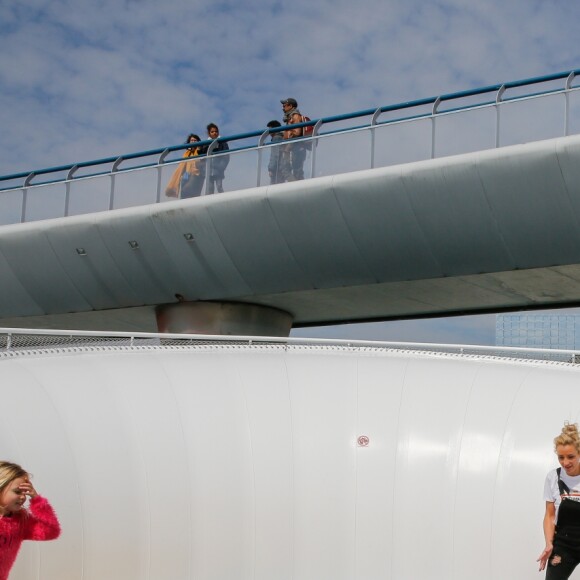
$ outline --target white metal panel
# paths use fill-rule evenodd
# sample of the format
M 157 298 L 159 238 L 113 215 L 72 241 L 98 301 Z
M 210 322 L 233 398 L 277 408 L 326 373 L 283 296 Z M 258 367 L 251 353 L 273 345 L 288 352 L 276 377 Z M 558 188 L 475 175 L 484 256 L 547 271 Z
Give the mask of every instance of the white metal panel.
M 14 271 L 8 256 L 4 255 L 2 244 L 0 246 L 0 279 L 2 282 L 0 285 L 0 304 L 2 304 L 3 312 L 16 312 L 42 315 L 42 310 L 28 291 L 25 285 L 18 275 L 18 272 Z
M 356 435 L 356 359 L 341 356 L 337 351 L 323 357 L 311 353 L 291 355 L 287 359 L 292 415 L 294 466 L 294 577 L 314 580 L 325 577 L 337 580 L 354 578 L 355 498 L 356 480 L 355 443 Z
M 454 540 L 453 577 L 477 580 L 487 580 L 492 577 L 492 547 L 493 515 L 497 482 L 497 469 L 509 424 L 510 416 L 516 397 L 531 369 L 520 365 L 498 365 L 494 363 L 481 365 L 472 383 L 470 397 L 467 405 L 459 454 L 457 486 L 454 507 Z M 540 490 L 537 486 L 533 490 L 534 496 L 531 506 L 541 505 Z M 538 521 L 534 530 L 537 534 L 540 525 Z
M 300 233 L 295 232 L 289 239 L 285 237 L 279 223 L 280 216 L 275 216 L 271 204 L 278 205 L 276 190 L 256 189 L 217 198 L 207 210 L 213 224 L 219 234 L 219 239 L 239 273 L 251 288 L 250 293 L 262 292 L 262 288 L 268 288 L 267 292 L 282 292 L 305 287 L 312 287 L 312 282 L 306 275 L 306 271 L 298 262 L 295 254 L 291 249 L 297 238 L 301 238 L 303 224 L 299 223 Z M 231 203 L 236 203 L 236 210 L 232 212 Z M 276 276 L 270 275 L 273 271 L 277 272 Z M 250 246 L 253 251 L 247 251 Z
M 98 310 L 135 304 L 139 299 L 135 291 L 144 289 L 134 287 L 134 282 L 124 269 L 119 268 L 103 236 L 103 231 L 98 227 L 94 215 L 86 215 L 77 217 L 68 227 L 55 227 L 46 229 L 46 236 L 63 266 L 67 272 L 75 272 L 74 281 L 75 286 L 92 308 Z M 85 251 L 84 256 L 77 252 L 81 249 Z
M 0 381 L 4 412 L 0 427 L 1 458 L 23 464 L 32 473 L 34 485 L 41 494 L 49 497 L 64 527 L 63 541 L 45 544 L 25 542 L 10 579 L 23 580 L 51 578 L 76 578 L 84 566 L 82 516 L 79 509 L 78 471 L 71 455 L 69 442 L 58 408 L 54 403 L 43 381 L 37 380 L 31 365 L 19 360 L 10 365 L 1 365 Z
M 255 556 L 255 508 L 254 467 L 245 398 L 237 375 L 227 356 L 218 352 L 211 352 L 201 356 L 193 356 L 187 353 L 172 356 L 163 366 L 173 386 L 180 412 L 186 451 L 183 457 L 174 456 L 176 461 L 185 461 L 188 465 L 190 481 L 189 500 L 191 504 L 192 533 L 191 550 L 191 577 L 212 580 L 231 578 L 247 579 L 253 577 Z
M 357 406 L 358 410 L 356 432 L 357 441 L 360 436 L 368 437 L 368 446 L 358 446 L 356 458 L 356 532 L 355 543 L 356 573 L 353 577 L 363 580 L 378 578 L 391 578 L 391 567 L 396 556 L 393 545 L 394 528 L 395 494 L 395 481 L 400 411 L 404 384 L 409 361 L 395 356 L 386 364 L 383 356 L 374 353 L 361 356 L 358 361 L 357 376 Z
M 135 473 L 120 477 L 120 485 L 130 484 L 134 478 L 141 479 L 144 490 L 143 504 L 140 508 L 147 520 L 144 527 L 147 532 L 144 542 L 148 553 L 146 558 L 148 566 L 143 577 L 160 578 L 188 578 L 191 566 L 190 549 L 192 544 L 189 464 L 175 459 L 185 456 L 187 449 L 183 434 L 182 419 L 177 400 L 162 364 L 153 357 L 139 357 L 138 366 L 127 357 L 109 356 L 106 365 L 100 366 L 103 382 L 115 396 L 115 404 L 123 411 L 124 421 L 135 434 L 135 445 L 131 453 L 139 456 L 139 464 Z
M 430 251 L 436 256 L 445 275 L 457 275 L 471 271 L 470 264 L 477 262 L 481 271 L 498 270 L 508 270 L 512 268 L 513 261 L 490 207 L 481 180 L 473 178 L 477 173 L 477 163 L 441 164 L 435 171 L 429 170 L 429 163 L 418 165 L 416 172 L 404 172 L 404 178 L 409 197 Z M 438 196 L 433 196 L 433 190 L 440 192 Z M 442 230 L 446 232 L 445 236 L 440 235 Z
M 133 292 L 146 298 L 143 302 L 151 304 L 158 304 L 174 300 L 182 285 L 180 269 L 173 264 L 168 251 L 161 243 L 157 234 L 154 220 L 149 216 L 127 215 L 125 210 L 118 213 L 114 212 L 110 219 L 99 223 L 98 228 L 104 245 L 115 263 L 115 268 L 122 272 L 131 284 Z M 138 247 L 132 247 L 130 243 L 136 243 Z
M 228 196 L 224 199 L 217 195 L 211 195 L 175 205 L 151 206 L 149 218 L 161 232 L 159 236 L 166 248 L 170 259 L 174 261 L 178 269 L 184 270 L 202 299 L 236 296 L 253 292 L 252 288 L 244 278 L 221 238 L 222 233 L 213 222 L 211 210 L 212 205 L 228 202 L 230 210 L 235 214 L 237 207 L 236 200 Z M 193 234 L 194 242 L 184 244 L 184 236 L 187 232 Z M 244 230 L 241 226 L 249 224 L 239 224 L 238 232 L 243 248 Z M 183 251 L 183 245 L 187 246 L 187 251 Z
M 419 272 L 422 279 L 432 278 L 441 275 L 441 267 L 434 257 L 422 232 L 412 202 L 412 198 L 404 184 L 402 167 L 392 167 L 382 175 L 371 171 L 364 174 L 364 200 L 353 187 L 352 179 L 347 175 L 336 176 L 333 180 L 334 193 L 364 262 L 378 280 L 387 281 L 416 278 Z M 421 164 L 412 164 L 416 168 L 422 168 Z
M 295 182 L 288 184 L 287 191 L 272 192 L 268 197 L 270 206 L 284 238 L 301 269 L 306 274 L 307 288 L 323 288 L 344 284 L 345 267 L 357 284 L 371 283 L 376 279 L 368 268 L 364 256 L 354 242 L 346 217 L 342 212 L 333 191 L 333 181 L 327 177 L 306 182 Z M 358 187 L 351 182 L 351 193 L 356 194 Z
M 62 485 L 77 487 L 81 502 L 79 515 L 82 519 L 82 535 L 84 542 L 83 566 L 85 580 L 120 580 L 133 577 L 146 577 L 144 571 L 148 568 L 147 513 L 149 509 L 137 436 L 127 418 L 127 409 L 119 404 L 118 393 L 108 383 L 105 371 L 111 357 L 100 358 L 82 355 L 77 357 L 67 357 L 66 364 L 57 357 L 33 360 L 29 366 L 30 370 L 45 387 L 64 422 L 76 472 L 75 479 Z
M 49 221 L 34 230 L 29 223 L 18 228 L 14 226 L 4 231 L 2 237 L 1 251 L 6 260 L 10 265 L 11 270 L 25 290 L 26 294 L 34 300 L 36 306 L 31 310 L 26 310 L 32 314 L 38 314 L 39 309 L 44 314 L 63 312 L 90 310 L 90 306 L 75 286 L 74 277 L 65 267 L 52 247 L 46 233 L 51 228 L 46 226 Z M 58 284 L 48 283 L 52 280 L 58 280 Z M 0 305 L 4 310 L 10 303 Z M 7 281 L 11 284 L 12 280 L 10 275 Z
M 263 353 L 250 358 L 241 354 L 233 356 L 231 362 L 243 390 L 247 412 L 252 451 L 255 503 L 255 565 L 254 576 L 255 580 L 288 579 L 293 578 L 294 526 L 293 508 L 294 502 L 294 464 L 290 399 L 290 390 L 285 366 L 278 353 Z
M 458 456 L 465 411 L 477 367 L 463 362 L 440 359 L 413 361 L 406 374 L 399 423 L 399 446 L 396 470 L 394 528 L 394 545 L 393 578 L 423 578 L 447 580 L 452 577 L 453 549 L 453 515 L 458 469 Z M 421 545 L 421 557 L 410 557 L 411 545 Z
M 181 294 L 188 300 L 213 298 L 224 295 L 228 289 L 235 288 L 244 292 L 250 291 L 232 263 L 208 217 L 206 207 L 201 204 L 200 200 L 196 198 L 197 210 L 192 212 L 189 200 L 185 200 L 169 212 L 159 212 L 155 214 L 156 231 L 162 244 L 167 248 L 169 257 L 180 270 L 180 284 Z M 189 243 L 185 238 L 186 233 L 195 237 Z
M 493 155 L 490 151 L 477 154 L 477 173 L 483 185 L 489 205 L 513 260 L 512 267 L 525 268 L 533 267 L 540 261 L 554 264 L 557 255 L 558 264 L 573 263 L 578 247 L 578 223 L 570 200 L 578 190 L 567 191 L 563 177 L 564 167 L 559 165 L 555 147 L 559 140 L 549 140 L 524 145 L 525 154 L 507 155 Z M 557 218 L 558 230 L 553 230 L 550 226 Z M 520 195 L 505 195 L 510 191 L 519 191 Z
M 577 161 L 578 143 L 574 141 L 565 140 L 556 142 L 556 151 L 559 166 L 562 168 L 562 176 L 569 199 L 574 211 L 575 222 L 580 225 L 580 199 L 576 196 L 572 193 L 576 191 L 580 180 L 580 165 Z

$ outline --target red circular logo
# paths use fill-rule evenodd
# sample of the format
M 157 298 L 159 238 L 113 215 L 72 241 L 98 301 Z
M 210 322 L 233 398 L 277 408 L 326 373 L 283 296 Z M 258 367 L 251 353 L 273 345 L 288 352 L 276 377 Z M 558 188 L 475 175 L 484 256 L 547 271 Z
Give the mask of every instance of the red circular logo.
M 365 447 L 369 445 L 369 437 L 365 435 L 360 435 L 357 440 L 358 446 Z

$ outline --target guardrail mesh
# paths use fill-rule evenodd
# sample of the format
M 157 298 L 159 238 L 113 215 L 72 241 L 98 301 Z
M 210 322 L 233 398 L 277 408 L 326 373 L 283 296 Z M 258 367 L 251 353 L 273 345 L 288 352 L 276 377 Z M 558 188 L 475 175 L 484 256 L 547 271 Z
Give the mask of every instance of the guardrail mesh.
M 540 361 L 567 364 L 580 364 L 580 351 L 497 347 L 492 346 L 363 341 L 264 337 L 242 337 L 195 335 L 179 335 L 136 333 L 73 332 L 59 331 L 0 329 L 0 358 L 28 355 L 42 356 L 47 354 L 98 351 L 105 350 L 181 349 L 190 350 L 225 348 L 225 349 L 253 347 L 274 350 L 299 350 L 306 349 L 356 351 L 362 353 L 373 353 L 385 351 L 433 356 L 455 356 L 469 358 L 499 358 L 523 361 Z

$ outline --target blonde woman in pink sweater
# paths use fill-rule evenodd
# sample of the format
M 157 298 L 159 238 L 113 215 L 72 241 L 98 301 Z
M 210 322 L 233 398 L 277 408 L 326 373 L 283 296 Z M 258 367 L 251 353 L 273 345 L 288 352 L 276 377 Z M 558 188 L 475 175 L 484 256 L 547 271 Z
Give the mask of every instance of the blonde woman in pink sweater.
M 60 526 L 56 516 L 48 501 L 37 493 L 30 481 L 30 475 L 17 464 L 4 461 L 0 461 L 0 580 L 7 580 L 23 540 L 31 540 L 42 541 L 56 539 L 60 534 Z M 29 510 L 23 507 L 27 497 L 30 498 Z

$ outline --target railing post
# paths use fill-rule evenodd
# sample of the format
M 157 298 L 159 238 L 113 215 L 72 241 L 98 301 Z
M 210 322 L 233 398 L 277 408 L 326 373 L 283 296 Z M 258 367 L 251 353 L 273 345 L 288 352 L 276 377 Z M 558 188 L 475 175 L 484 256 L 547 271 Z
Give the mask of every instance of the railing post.
M 28 187 L 31 181 L 35 177 L 35 172 L 31 172 L 27 177 L 24 182 L 22 191 L 23 191 L 22 205 L 21 210 L 21 218 L 20 223 L 25 223 L 26 219 L 26 215 L 28 196 Z
M 376 136 L 375 134 L 376 130 L 376 126 L 378 122 L 378 119 L 382 112 L 381 108 L 378 108 L 374 113 L 371 119 L 371 126 L 370 130 L 371 136 L 371 154 L 370 167 L 372 170 L 375 166 L 375 158 L 376 140 Z
M 25 223 L 26 210 L 27 200 L 27 190 L 28 189 L 24 188 L 22 190 L 23 194 L 22 199 L 22 203 L 21 212 L 20 223 Z
M 214 150 L 218 145 L 218 139 L 215 139 L 209 146 L 206 153 L 206 175 L 204 191 L 203 195 L 208 195 L 209 183 L 211 175 L 212 161 L 211 156 Z
M 36 174 L 35 172 L 31 172 L 26 178 L 23 185 L 24 187 L 28 187 L 31 183 L 32 179 L 34 178 Z
M 65 186 L 65 198 L 64 213 L 64 217 L 68 217 L 69 215 L 70 203 L 70 188 L 71 186 L 70 181 L 66 181 Z
M 78 165 L 74 165 L 69 171 L 66 178 L 65 195 L 65 202 L 64 215 L 66 218 L 69 214 L 70 204 L 70 189 L 71 185 L 70 182 L 73 178 L 74 174 L 78 168 Z
M 263 149 L 265 140 L 270 133 L 270 132 L 267 128 L 262 134 L 259 138 L 258 143 L 258 148 L 257 171 L 257 176 L 256 185 L 258 188 L 261 184 L 262 163 Z
M 313 128 L 311 140 L 312 145 L 311 152 L 310 176 L 312 179 L 315 175 L 316 161 L 316 150 L 318 145 L 318 141 L 319 137 L 318 136 L 319 130 L 323 123 L 321 119 L 316 122 Z
M 110 175 L 111 177 L 111 187 L 109 205 L 109 210 L 112 210 L 114 207 L 115 183 L 115 174 L 118 170 L 119 166 L 125 158 L 119 156 L 113 164 Z
M 115 174 L 111 173 L 110 176 L 111 182 L 110 186 L 109 207 L 109 211 L 113 209 L 114 207 L 114 200 L 115 180 Z
M 565 136 L 568 136 L 570 131 L 570 124 L 569 113 L 570 109 L 569 100 L 569 94 L 571 87 L 572 82 L 575 77 L 575 73 L 571 72 L 568 76 L 566 80 L 565 87 L 565 109 L 564 132 Z
M 502 85 L 499 89 L 497 93 L 495 101 L 496 115 L 496 120 L 495 143 L 495 148 L 499 148 L 500 144 L 500 106 L 503 95 L 506 89 L 505 85 Z
M 161 199 L 161 195 L 162 173 L 162 166 L 165 162 L 166 158 L 170 152 L 170 149 L 165 149 L 160 155 L 158 160 L 157 175 L 157 193 L 156 195 L 157 199 L 157 203 L 160 203 Z
M 168 155 L 170 152 L 170 150 L 166 148 L 160 155 L 158 161 L 158 165 L 161 165 L 165 163 L 165 160 Z
M 436 120 L 437 110 L 439 105 L 441 101 L 441 97 L 437 97 L 433 104 L 432 109 L 431 117 L 432 125 L 431 148 L 431 159 L 435 158 L 436 134 Z
M 161 201 L 161 194 L 162 172 L 162 167 L 158 165 L 157 170 L 157 178 L 156 199 L 156 203 L 160 203 Z

